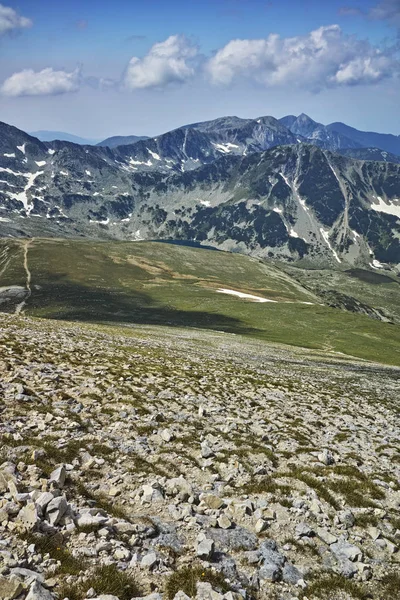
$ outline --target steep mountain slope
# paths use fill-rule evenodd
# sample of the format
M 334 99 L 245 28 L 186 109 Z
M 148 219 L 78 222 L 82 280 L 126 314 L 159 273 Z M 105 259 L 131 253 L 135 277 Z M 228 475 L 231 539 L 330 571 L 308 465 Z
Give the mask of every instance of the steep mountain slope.
M 310 264 L 370 264 L 378 269 L 383 262 L 396 266 L 400 261 L 399 219 L 400 215 L 400 166 L 392 163 L 353 160 L 304 144 L 277 147 L 263 153 L 255 153 L 244 156 L 224 155 L 217 160 L 218 153 L 205 133 L 193 128 L 180 129 L 160 137 L 115 149 L 72 145 L 63 141 L 45 144 L 12 127 L 3 126 L 0 150 L 0 196 L 0 234 L 5 235 L 77 236 L 81 235 L 122 239 L 165 238 L 188 239 L 260 256 L 302 260 Z M 139 163 L 145 162 L 146 154 L 152 154 L 152 163 L 160 163 L 159 169 L 149 168 L 145 173 Z
M 122 145 L 130 145 L 135 143 L 139 141 L 148 139 L 148 136 L 140 136 L 131 135 L 127 136 L 113 136 L 106 139 L 96 144 L 98 146 L 104 146 L 112 148 Z

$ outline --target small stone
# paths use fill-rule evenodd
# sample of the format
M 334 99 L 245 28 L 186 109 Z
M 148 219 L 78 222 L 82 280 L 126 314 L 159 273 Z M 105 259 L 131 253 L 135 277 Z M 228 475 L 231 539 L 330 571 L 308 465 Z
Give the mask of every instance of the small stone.
M 57 525 L 67 510 L 68 506 L 65 496 L 60 496 L 56 497 L 47 505 L 46 514 L 47 519 L 51 525 Z
M 174 437 L 170 430 L 166 429 L 165 429 L 161 431 L 160 435 L 163 441 L 167 442 L 167 443 L 171 441 Z
M 109 490 L 109 496 L 114 497 L 120 495 L 121 491 L 120 489 L 114 486 L 111 486 Z
M 10 579 L 0 576 L 0 600 L 13 600 L 24 590 L 21 584 L 18 580 L 14 578 Z
M 51 473 L 49 483 L 52 483 L 56 485 L 60 489 L 64 486 L 66 477 L 66 471 L 64 465 L 62 465 L 58 467 Z
M 34 581 L 31 586 L 28 594 L 25 600 L 53 600 L 54 598 L 53 594 L 48 590 L 41 585 L 38 581 Z
M 350 510 L 346 510 L 338 513 L 337 516 L 340 524 L 341 524 L 347 529 L 353 527 L 355 523 L 355 518 L 353 514 Z
M 29 503 L 21 509 L 18 514 L 17 521 L 22 527 L 28 531 L 32 531 L 35 527 L 39 520 L 38 513 L 36 507 L 34 503 Z
M 222 507 L 224 503 L 222 499 L 218 496 L 211 494 L 210 494 L 201 498 L 202 502 L 209 508 L 214 510 L 218 510 Z
M 295 533 L 298 538 L 305 537 L 310 537 L 314 535 L 314 532 L 311 527 L 310 527 L 305 523 L 301 523 L 295 526 Z
M 213 554 L 214 550 L 214 541 L 210 539 L 206 538 L 199 542 L 197 546 L 196 553 L 199 558 L 206 559 L 206 560 L 210 558 Z
M 362 559 L 362 554 L 361 550 L 357 546 L 353 545 L 342 539 L 337 542 L 331 545 L 330 548 L 331 550 L 337 557 L 349 560 L 353 562 L 358 561 Z
M 255 525 L 255 532 L 258 534 L 262 533 L 264 531 L 268 528 L 268 523 L 266 520 L 259 518 L 261 519 L 258 519 Z
M 326 530 L 322 528 L 317 528 L 316 532 L 319 538 L 327 544 L 330 545 L 336 542 L 337 542 L 338 538 Z
M 372 539 L 374 541 L 378 539 L 381 535 L 381 533 L 379 529 L 375 527 L 369 527 L 368 529 L 368 533 Z
M 203 441 L 201 444 L 201 456 L 204 458 L 210 458 L 214 456 L 214 453 L 212 449 L 211 449 L 206 441 Z
M 158 560 L 156 555 L 155 552 L 151 552 L 145 555 L 144 555 L 141 561 L 141 566 L 146 568 L 151 569 L 154 567 Z
M 218 519 L 217 521 L 218 525 L 221 529 L 229 529 L 232 525 L 232 523 L 230 519 L 225 515 L 221 515 Z
M 326 449 L 324 449 L 318 456 L 318 460 L 327 466 L 332 465 L 336 462 L 330 450 Z

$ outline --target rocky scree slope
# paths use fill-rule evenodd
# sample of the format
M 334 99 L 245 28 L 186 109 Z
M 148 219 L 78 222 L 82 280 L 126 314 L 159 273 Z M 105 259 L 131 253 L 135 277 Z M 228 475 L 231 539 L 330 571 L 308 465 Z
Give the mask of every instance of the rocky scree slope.
M 84 327 L 0 315 L 1 424 L 0 493 L 0 596 L 7 600 L 50 600 L 67 597 L 71 600 L 97 597 L 124 600 L 149 594 L 148 600 L 186 600 L 186 595 L 203 600 L 232 600 L 247 597 L 276 600 L 395 599 L 399 589 L 400 473 L 398 369 L 360 362 L 325 357 L 316 353 L 260 344 L 233 335 L 155 328 L 138 328 L 134 331 Z
M 230 250 L 291 260 L 303 259 L 312 264 L 361 264 L 379 268 L 385 263 L 394 266 L 400 262 L 400 244 L 398 222 L 400 214 L 400 168 L 398 164 L 360 160 L 352 160 L 306 144 L 292 144 L 284 135 L 270 143 L 291 143 L 244 156 L 231 154 L 229 143 L 211 143 L 206 123 L 199 128 L 182 128 L 163 136 L 114 149 L 70 144 L 66 142 L 43 143 L 10 126 L 2 125 L 0 143 L 0 234 L 16 236 L 84 236 L 123 239 L 173 238 L 195 240 Z M 219 124 L 221 135 L 226 130 Z

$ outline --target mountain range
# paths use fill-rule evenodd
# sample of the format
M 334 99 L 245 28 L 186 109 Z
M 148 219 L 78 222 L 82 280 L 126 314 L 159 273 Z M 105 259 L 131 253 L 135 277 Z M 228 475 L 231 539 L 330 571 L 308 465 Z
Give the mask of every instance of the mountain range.
M 358 131 L 346 126 L 338 127 L 320 125 L 305 115 L 297 117 L 244 119 L 229 117 L 184 126 L 159 136 L 116 147 L 79 145 L 62 140 L 43 142 L 7 124 L 0 124 L 0 236 L 83 237 L 125 239 L 171 239 L 190 240 L 228 250 L 298 262 L 305 265 L 359 265 L 397 270 L 400 262 L 400 159 L 393 151 L 400 153 L 400 138 L 384 134 L 371 134 L 376 144 L 372 147 L 362 147 Z

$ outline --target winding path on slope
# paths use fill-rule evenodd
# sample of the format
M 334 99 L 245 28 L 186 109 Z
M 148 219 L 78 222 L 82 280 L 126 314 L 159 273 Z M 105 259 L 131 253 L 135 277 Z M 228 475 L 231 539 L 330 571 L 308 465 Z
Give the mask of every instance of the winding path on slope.
M 24 257 L 23 264 L 26 275 L 26 281 L 25 286 L 27 290 L 27 294 L 25 296 L 23 301 L 19 303 L 16 307 L 15 314 L 20 315 L 25 306 L 27 301 L 31 296 L 32 292 L 31 287 L 31 272 L 29 268 L 28 255 L 29 248 L 35 238 L 23 241 Z

